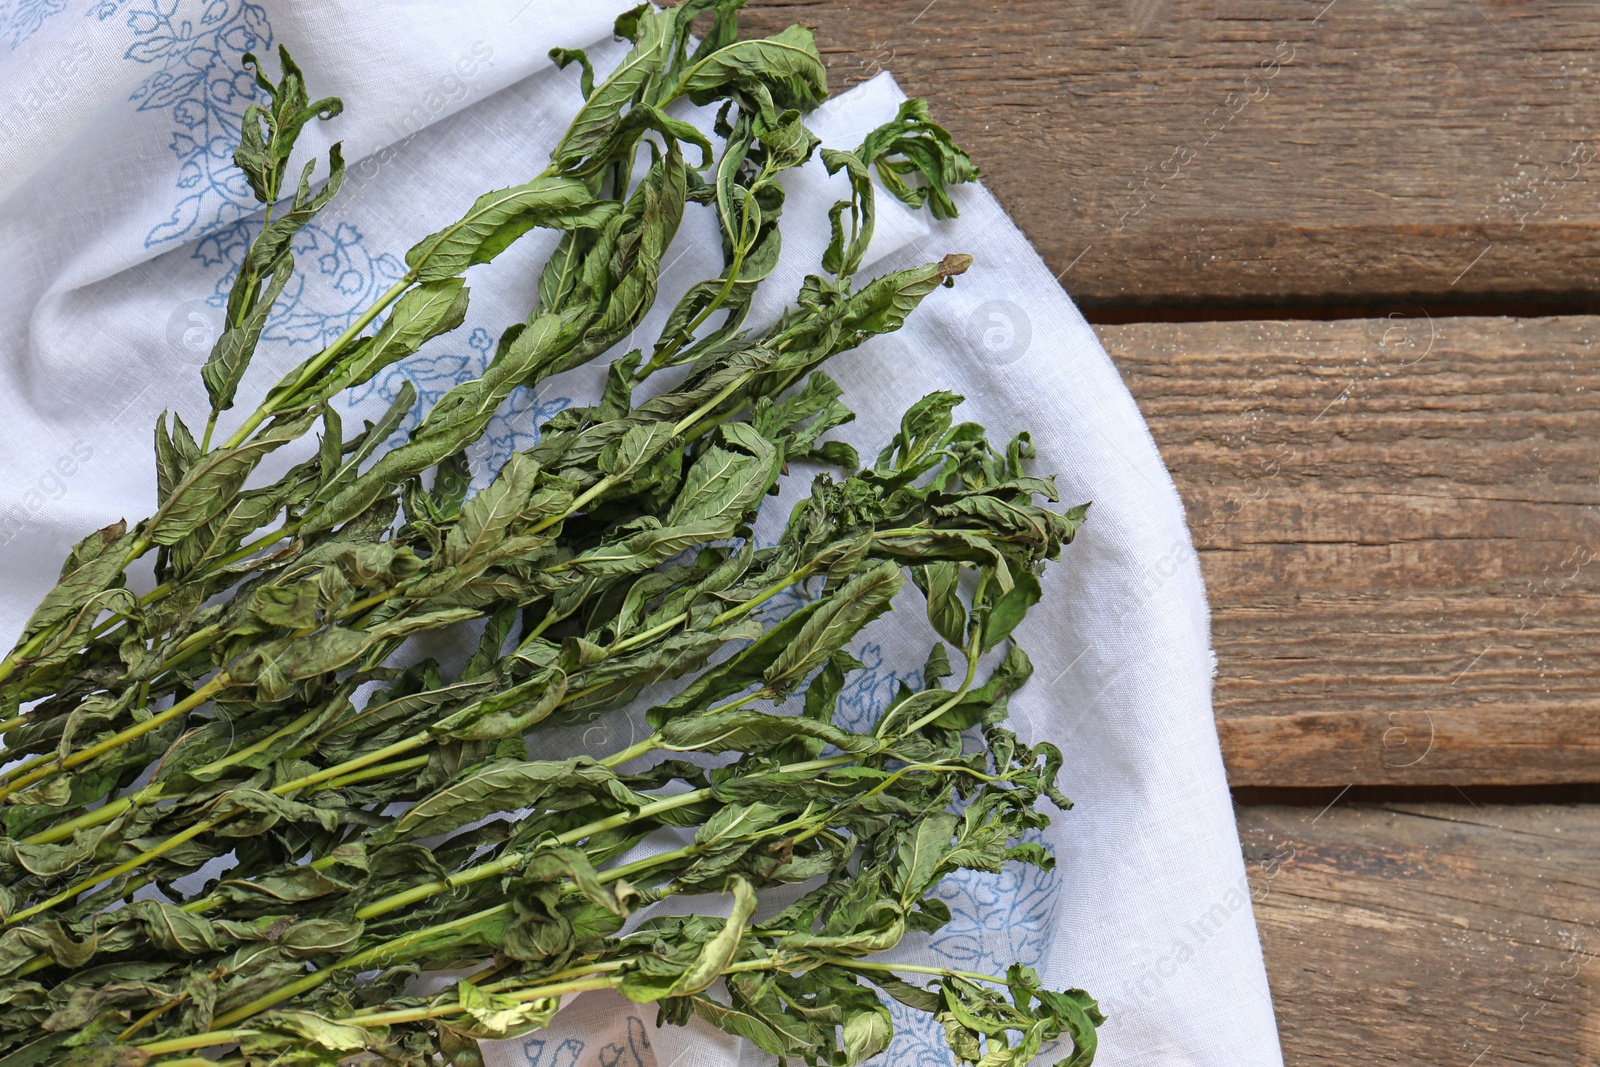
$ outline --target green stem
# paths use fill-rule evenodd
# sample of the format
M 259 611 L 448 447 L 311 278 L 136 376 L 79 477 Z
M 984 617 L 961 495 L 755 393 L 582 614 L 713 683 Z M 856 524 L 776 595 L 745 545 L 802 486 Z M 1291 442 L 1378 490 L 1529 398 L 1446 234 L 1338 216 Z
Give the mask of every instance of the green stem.
M 285 538 L 294 536 L 307 520 L 303 517 L 276 530 L 266 533 L 208 565 L 206 569 L 185 579 L 190 582 L 202 580 L 213 575 L 221 569 L 236 563 Z M 144 607 L 163 599 L 177 589 L 181 583 L 175 580 L 169 580 L 156 586 L 139 599 L 139 606 Z M 107 629 L 121 619 L 108 620 L 104 625 Z M 105 629 L 99 629 L 91 636 L 98 637 L 103 635 Z
M 551 982 L 518 990 L 502 988 L 511 983 L 497 983 L 483 988 L 515 1002 L 525 1002 L 596 989 L 614 988 L 622 983 L 621 975 L 606 975 Z M 1005 985 L 1007 980 L 996 976 L 962 970 L 895 963 L 881 963 L 841 957 L 825 959 L 824 963 L 849 970 L 879 972 L 903 972 Z M 346 1025 L 365 1027 L 395 1025 L 441 1018 L 461 1013 L 459 1002 L 354 1015 L 338 1020 Z M 260 1031 L 245 1029 L 223 1029 L 137 1046 L 141 1051 L 153 1056 L 236 1043 Z M 777 956 L 734 963 L 725 969 L 724 973 L 785 969 L 786 962 Z M 610 961 L 584 968 L 589 973 L 620 969 L 626 961 Z M 224 1020 L 239 1013 L 235 1012 L 216 1021 L 226 1027 Z M 172 1060 L 161 1067 L 174 1067 Z
M 521 853 L 508 853 L 502 857 L 450 875 L 445 878 L 419 885 L 370 903 L 356 912 L 356 917 L 364 920 L 388 913 L 435 894 L 449 891 L 512 870 L 527 858 Z M 637 809 L 596 820 L 555 837 L 552 843 L 557 847 L 568 847 L 595 835 L 710 799 L 713 795 L 713 789 L 704 788 L 667 797 Z M 857 757 L 848 755 L 788 765 L 751 776 L 760 777 L 772 773 L 802 773 L 813 770 L 824 770 L 854 762 Z
M 313 785 L 330 788 L 398 773 L 424 765 L 429 757 L 421 756 L 386 764 L 382 762 L 433 741 L 432 733 L 424 731 L 383 748 L 273 787 L 271 792 L 283 796 Z M 177 834 L 118 866 L 85 879 L 72 888 L 9 918 L 8 922 L 35 915 L 158 856 L 225 820 L 216 820 Z M 144 791 L 115 801 L 28 839 L 31 844 L 63 840 L 78 829 L 110 822 L 135 803 L 152 800 L 159 795 L 159 786 L 156 793 L 145 797 Z M 217 769 L 236 762 L 266 747 L 279 737 L 297 731 L 315 714 L 310 711 L 292 723 L 243 750 L 208 765 Z M 608 766 L 619 766 L 660 746 L 654 735 L 602 761 Z M 426 894 L 443 891 L 454 887 L 435 882 Z M 686 793 L 672 799 L 681 807 Z M 195 903 L 203 911 L 210 898 Z M 164 713 L 170 717 L 177 708 Z M 150 728 L 148 722 L 140 727 Z
M 610 768 L 615 768 L 656 750 L 659 746 L 659 742 L 655 734 L 599 761 L 600 765 Z
M 983 973 L 954 969 L 889 962 L 876 962 L 853 959 L 832 958 L 825 962 L 845 968 L 861 971 L 918 973 L 942 977 L 957 977 L 973 981 L 980 981 L 991 984 L 1006 985 L 1008 979 Z
M 88 829 L 112 821 L 137 804 L 153 800 L 160 796 L 162 787 L 158 784 L 152 784 L 137 792 L 105 803 L 101 807 L 24 838 L 24 844 L 43 844 L 54 843 L 71 837 L 80 829 Z
M 214 632 L 197 631 L 189 640 L 205 636 L 197 645 L 190 647 L 187 641 L 162 662 L 158 669 L 169 673 L 141 683 L 143 692 L 140 698 L 141 704 L 147 705 L 153 694 L 157 698 L 184 687 L 188 684 L 172 672 L 176 667 L 195 653 L 216 642 L 224 635 Z M 14 769 L 12 773 L 32 768 L 48 761 L 50 757 L 41 755 L 29 763 Z M 204 628 L 208 631 L 217 631 L 216 626 Z M 196 673 L 207 673 L 209 669 Z
M 426 755 L 377 766 L 371 765 L 431 741 L 431 735 L 423 732 L 380 750 L 273 788 L 273 793 L 286 794 L 313 784 L 328 788 L 404 772 L 427 763 Z M 7 919 L 13 923 L 37 914 L 153 859 L 216 825 L 219 821 L 208 821 L 172 837 L 131 860 L 87 879 L 70 889 Z M 501 873 L 520 862 L 521 856 L 512 855 L 384 899 L 363 909 L 363 918 L 381 914 L 423 898 Z M 809 563 L 757 596 L 718 615 L 711 625 L 720 625 L 750 611 L 809 575 L 814 568 Z M 904 733 L 912 733 L 941 715 L 965 695 L 976 677 L 978 632 L 975 626 L 969 644 L 967 674 L 960 690 Z M 110 814 L 89 813 L 65 826 L 45 831 L 58 841 L 79 827 L 113 819 L 134 802 L 132 798 L 124 798 L 99 810 Z M 268 737 L 210 766 L 219 767 L 234 763 L 270 745 L 276 739 L 303 726 L 311 712 Z M 607 766 L 618 766 L 664 746 L 654 735 L 602 761 Z M 688 617 L 686 612 L 679 617 L 618 644 L 615 649 L 655 636 Z M 670 798 L 660 812 L 704 799 L 708 793 L 699 791 Z M 761 698 L 762 690 L 713 708 L 708 713 L 731 710 Z M 384 601 L 395 594 L 392 589 L 351 606 L 341 617 Z M 573 832 L 572 842 L 599 830 L 585 827 Z M 698 412 L 710 411 L 728 393 L 726 389 Z M 646 816 L 646 808 L 620 823 Z M 210 900 L 190 902 L 203 911 Z M 879 732 L 890 722 L 888 714 L 880 722 Z M 980 579 L 980 598 L 988 575 Z
M 348 1017 L 338 1020 L 347 1025 L 362 1027 L 384 1026 L 423 1021 L 459 1014 L 463 1010 L 458 1003 L 368 1013 Z M 187 1051 L 221 1045 L 236 1044 L 245 1037 L 253 1036 L 261 1031 L 245 1029 L 224 1029 L 137 1046 L 140 1051 L 152 1056 L 166 1053 Z M 561 981 L 498 994 L 519 1003 L 585 991 L 612 988 L 622 984 L 620 975 Z M 599 969 L 591 966 L 590 971 Z
M 814 565 L 808 565 L 790 573 L 781 582 L 770 587 L 754 598 L 721 613 L 712 619 L 711 626 L 718 626 L 750 612 L 786 590 L 809 579 L 814 574 Z
M 447 892 L 513 870 L 527 858 L 523 853 L 510 852 L 492 861 L 448 875 L 444 878 L 421 884 L 380 899 L 357 910 L 354 917 L 364 921 L 404 907 L 438 893 Z
M 431 733 L 423 732 L 334 766 L 290 781 L 274 788 L 272 792 L 285 794 L 312 785 L 318 785 L 332 781 L 353 771 L 359 770 L 411 751 L 432 739 Z
M 133 798 L 125 797 L 107 803 L 94 811 L 25 838 L 28 844 L 49 843 L 70 837 L 75 830 L 100 825 L 117 817 L 128 807 Z M 201 771 L 216 771 L 224 769 L 265 750 L 281 738 L 298 732 L 316 718 L 316 711 L 303 713 L 295 720 L 245 748 L 228 754 L 200 768 Z M 155 786 L 157 793 L 147 799 L 153 800 L 159 794 L 159 786 Z M 204 630 L 191 635 L 191 639 L 205 632 Z M 214 625 L 205 630 L 217 630 Z
M 712 715 L 737 710 L 759 700 L 773 696 L 772 691 L 764 686 L 744 695 L 731 699 L 719 705 L 714 706 L 706 710 L 703 714 Z M 659 746 L 672 751 L 693 751 L 704 746 L 704 741 L 700 744 L 683 748 L 665 745 Z
M 210 646 L 223 635 L 219 624 L 211 624 L 192 633 L 182 640 L 172 652 L 170 656 L 164 659 L 160 669 L 167 670 L 194 652 Z
M 39 649 L 56 631 L 56 627 L 49 627 L 15 648 L 0 661 L 0 681 L 3 681 L 16 671 L 22 660 L 26 659 Z
M 707 845 L 691 844 L 672 850 L 656 854 L 600 872 L 598 878 L 602 884 L 622 880 L 626 880 L 664 864 L 690 859 L 706 851 Z
M 72 899 L 81 893 L 115 877 L 133 870 L 145 863 L 214 828 L 223 820 L 219 819 L 208 819 L 197 823 L 154 846 L 129 860 L 93 875 L 41 902 L 6 917 L 4 921 L 6 925 L 11 925 L 25 920 Z
M 981 628 L 974 622 L 970 624 L 968 643 L 964 651 L 967 664 L 964 680 L 958 689 L 936 707 L 910 726 L 900 732 L 900 736 L 908 736 L 935 721 L 964 697 L 971 688 L 975 680 L 980 654 Z M 880 719 L 873 736 L 880 736 L 892 721 L 893 714 L 904 702 L 892 706 Z M 985 570 L 980 576 L 978 587 L 974 599 L 974 605 L 980 601 L 990 573 Z
M 125 558 L 122 568 L 124 570 L 147 551 L 153 542 L 150 538 L 142 536 L 136 539 Z
M 747 385 L 754 376 L 754 372 L 748 372 L 731 382 L 713 397 L 681 420 L 673 429 L 673 436 L 678 436 L 691 427 L 740 389 Z
M 634 383 L 638 384 L 669 363 L 693 337 L 695 331 L 717 310 L 721 307 L 731 293 L 748 250 L 741 247 L 735 253 L 730 263 L 728 273 L 723 285 L 711 302 L 688 324 L 681 329 L 677 337 L 665 348 L 653 355 L 634 377 Z
M 151 1056 L 202 1049 L 216 1045 L 237 1044 L 245 1037 L 254 1036 L 261 1031 L 245 1029 L 237 1030 L 219 1030 L 137 1046 L 142 1051 Z M 177 1061 L 169 1061 L 161 1067 L 172 1067 L 172 1063 L 187 1064 L 195 1062 L 196 1057 L 188 1057 Z
M 419 756 L 379 766 L 371 766 L 427 743 L 432 737 L 425 731 L 375 752 L 275 787 L 271 792 L 284 795 L 315 784 L 328 788 L 396 774 L 426 764 L 428 756 Z M 9 917 L 6 922 L 15 922 L 37 914 L 128 871 L 217 825 L 217 821 L 208 821 L 172 837 L 124 863 L 93 876 L 35 906 Z M 506 870 L 505 860 L 471 869 L 482 873 L 465 872 L 397 894 L 399 901 L 390 905 L 391 897 L 364 908 L 374 916 L 411 902 Z M 138 794 L 109 803 L 97 810 L 29 838 L 30 842 L 45 843 L 70 837 L 73 831 L 113 820 L 136 801 Z M 715 627 L 750 611 L 811 573 L 812 567 L 807 564 L 756 597 L 720 614 L 711 623 Z M 274 741 L 303 727 L 314 713 L 309 712 L 263 739 L 208 766 L 219 770 L 266 748 Z M 969 691 L 976 672 L 976 649 L 969 646 L 967 676 L 961 688 L 927 717 L 904 732 L 911 733 L 940 715 Z M 654 735 L 601 761 L 605 766 L 617 767 L 663 746 Z M 706 713 L 734 710 L 762 697 L 763 689 L 713 708 Z M 351 607 L 345 615 L 394 595 L 389 590 Z M 672 620 L 644 633 L 653 636 L 688 617 L 684 612 L 681 620 Z M 705 796 L 678 795 L 675 806 L 697 802 Z M 581 840 L 586 828 L 580 828 L 574 840 Z M 890 721 L 887 714 L 880 724 L 880 729 Z M 636 643 L 644 634 L 628 639 Z M 206 901 L 194 902 L 204 908 Z M 975 629 L 972 641 L 979 639 Z
M 201 454 L 207 453 L 210 448 L 210 443 L 215 430 L 218 417 L 220 413 L 219 409 L 211 408 L 199 447 Z
M 234 764 L 268 747 L 275 741 L 302 728 L 314 718 L 315 712 L 307 712 L 294 721 L 244 749 L 206 765 L 202 770 L 218 770 Z M 197 651 L 215 643 L 222 636 L 217 625 L 211 625 L 191 635 L 173 652 L 173 657 L 163 664 L 163 669 L 170 667 Z M 350 617 L 398 595 L 396 590 L 389 590 L 350 605 L 335 617 L 336 621 Z M 114 818 L 121 810 L 111 811 L 110 803 L 97 810 L 98 816 L 95 822 L 83 823 L 73 820 L 72 825 L 96 825 Z M 314 626 L 297 631 L 296 636 L 304 636 L 319 628 Z M 60 840 L 59 836 L 46 839 L 37 834 L 27 840 Z M 190 646 L 197 639 L 201 639 L 198 645 Z M 52 833 L 56 828 L 43 832 Z
M 419 940 L 473 924 L 510 909 L 510 902 L 496 906 L 404 935 L 350 956 L 269 992 L 213 1020 L 214 1025 L 226 1027 L 249 1018 L 285 1000 L 316 988 L 331 978 L 338 971 L 363 968 L 391 958 Z M 185 1048 L 204 1048 L 205 1044 L 181 1046 Z M 148 1046 L 141 1046 L 146 1053 L 156 1051 Z
M 190 576 L 187 581 L 197 581 L 211 576 L 223 568 L 230 566 L 283 539 L 294 536 L 307 520 L 303 518 L 260 536 L 210 564 L 199 574 Z M 182 584 L 175 580 L 169 580 L 158 585 L 142 596 L 138 602 L 142 608 L 167 597 Z
M 41 843 L 63 839 L 79 828 L 89 827 L 110 821 L 133 804 L 152 802 L 160 796 L 160 785 L 156 784 L 128 797 L 121 798 L 69 823 L 54 828 L 35 838 L 23 839 L 28 843 Z M 405 772 L 425 765 L 430 757 L 425 755 L 362 770 L 322 783 L 317 789 L 337 788 L 349 784 Z M 134 867 L 159 855 L 187 839 L 183 833 L 156 846 L 133 861 Z M 213 895 L 190 901 L 180 906 L 182 910 L 194 913 L 204 913 L 220 902 Z M 54 959 L 47 954 L 38 955 L 18 973 L 24 976 L 54 964 Z M 126 871 L 121 869 L 104 872 L 72 893 L 80 892 Z M 60 897 L 16 916 L 20 919 L 59 902 L 69 894 Z M 148 883 L 150 879 L 146 876 L 124 888 L 123 896 Z M 202 829 L 213 828 L 225 820 L 209 820 Z M 326 867 L 327 863 L 316 861 L 312 867 Z M 112 814 L 100 817 L 101 813 L 114 807 Z
M 384 591 L 354 602 L 346 608 L 339 612 L 336 619 L 341 621 L 363 612 L 402 594 L 400 590 L 391 588 Z
M 682 623 L 688 621 L 689 613 L 685 611 L 653 627 L 612 644 L 607 650 L 608 655 L 613 655 L 646 642 L 669 631 Z
M 216 773 L 251 757 L 271 747 L 273 743 L 285 737 L 295 735 L 315 720 L 318 714 L 316 710 L 306 712 L 294 720 L 244 748 L 227 754 L 197 769 L 194 773 L 198 775 L 203 773 L 215 778 Z
M 216 693 L 230 684 L 225 674 L 220 674 L 185 699 L 176 703 L 170 708 L 98 742 L 64 757 L 41 757 L 15 769 L 10 774 L 21 774 L 0 787 L 0 801 L 22 789 L 91 760 L 102 754 L 139 737 L 204 704 Z
M 790 574 L 757 596 L 720 613 L 707 624 L 708 629 L 719 627 L 753 610 L 774 597 L 811 576 L 812 569 L 810 565 Z M 608 648 L 608 654 L 614 654 L 645 642 L 689 620 L 689 612 L 685 611 L 649 629 L 617 642 Z
M 361 782 L 390 776 L 425 766 L 432 757 L 428 755 L 422 755 L 385 764 L 381 764 L 335 778 L 322 783 L 316 788 L 320 790 L 333 789 Z
M 7 926 L 48 910 L 84 892 L 125 873 L 228 821 L 228 816 L 204 820 L 164 840 L 124 862 L 89 876 L 74 885 L 44 901 L 5 918 Z M 401 761 L 358 774 L 372 764 L 415 747 L 429 736 L 424 734 L 415 736 L 340 765 L 278 785 L 267 791 L 277 795 L 288 795 L 307 787 L 338 781 L 363 780 L 410 769 L 426 763 L 428 757 Z M 186 911 L 205 911 L 215 901 L 208 897 L 184 905 Z M 52 834 L 61 828 L 52 828 Z
M 606 475 L 573 501 L 573 502 L 562 514 L 550 516 L 536 524 L 528 531 L 529 535 L 537 534 L 581 511 L 582 508 L 616 484 L 617 480 L 614 475 Z
M 667 347 L 653 356 L 634 378 L 636 385 L 670 362 L 693 337 L 695 331 L 724 304 L 738 280 L 739 273 L 753 243 L 752 237 L 745 235 L 749 219 L 748 214 L 740 220 L 740 232 L 736 241 L 728 221 L 719 209 L 718 214 L 728 238 L 735 250 L 722 286 L 714 298 L 678 334 Z M 763 164 L 762 172 L 747 190 L 747 196 L 751 198 L 765 185 L 769 183 L 774 173 L 771 159 Z
M 226 819 L 210 819 L 198 827 L 192 827 L 193 832 L 186 831 L 172 837 L 120 867 L 100 873 L 90 881 L 57 896 L 24 912 L 20 912 L 8 921 L 21 920 L 51 907 L 69 897 L 116 877 L 172 849 L 200 833 L 226 821 Z M 350 774 L 320 784 L 315 791 L 325 789 L 338 789 L 344 785 L 351 785 L 360 782 L 370 781 L 376 777 L 388 777 L 392 774 L 400 774 L 426 766 L 430 758 L 425 755 L 420 755 L 409 760 L 397 760 Z M 138 793 L 132 797 L 125 797 L 114 802 L 118 807 L 114 814 L 92 822 L 86 817 L 74 820 L 78 825 L 63 824 L 48 831 L 51 835 L 44 840 L 57 841 L 65 837 L 71 837 L 74 830 L 109 821 L 134 803 L 149 803 L 160 795 L 160 788 L 156 784 L 146 788 L 155 790 L 149 797 L 136 800 Z M 182 909 L 192 913 L 201 913 L 213 909 L 219 901 L 213 896 L 207 896 L 181 905 Z M 55 961 L 48 955 L 41 955 L 33 959 L 21 974 L 29 974 L 51 965 Z M 123 896 L 146 884 L 149 878 L 137 882 L 123 889 Z M 97 808 L 89 814 L 94 815 L 113 805 L 106 805 L 106 808 Z M 24 838 L 30 846 L 39 843 L 32 838 Z M 67 830 L 59 834 L 58 830 Z
M 374 321 L 379 314 L 402 295 L 413 283 L 416 274 L 414 270 L 407 273 L 352 322 L 350 326 L 309 362 L 282 396 L 293 397 L 334 359 Z M 277 403 L 269 399 L 264 401 L 236 432 L 223 445 L 223 449 L 233 449 L 242 444 L 261 423 L 276 412 Z
M 530 535 L 537 534 L 581 511 L 585 506 L 617 484 L 619 479 L 614 475 L 607 474 L 576 499 L 562 514 L 548 517 L 526 531 Z M 677 436 L 747 383 L 754 376 L 752 372 L 732 382 L 707 402 L 685 417 L 674 427 L 672 436 Z

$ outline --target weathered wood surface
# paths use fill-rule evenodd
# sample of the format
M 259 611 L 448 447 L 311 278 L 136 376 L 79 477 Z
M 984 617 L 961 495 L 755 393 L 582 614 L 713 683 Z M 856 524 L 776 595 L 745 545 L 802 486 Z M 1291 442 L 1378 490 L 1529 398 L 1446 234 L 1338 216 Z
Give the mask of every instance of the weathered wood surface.
M 1462 793 L 1455 803 L 1351 803 L 1348 798 L 1319 813 L 1322 806 L 1250 805 L 1237 809 L 1285 1058 L 1288 1067 L 1346 1067 L 1353 1064 L 1394 1064 L 1409 1067 L 1564 1067 L 1600 1063 L 1600 809 L 1594 805 L 1475 805 Z
M 1231 782 L 1236 785 L 1344 785 L 1350 783 L 1523 783 L 1600 780 L 1600 360 L 1600 317 L 1474 318 L 1150 324 L 1096 328 L 1140 404 L 1185 502 L 1211 600 L 1217 654 L 1216 710 Z
M 1584 0 L 1199 0 L 895 0 L 754 0 L 746 23 L 768 33 L 797 20 L 815 26 L 836 89 L 889 68 L 908 93 L 930 97 L 937 115 L 985 168 L 985 180 L 1086 310 L 1223 304 L 1393 304 L 1406 301 L 1577 300 L 1590 311 L 1600 270 L 1600 159 L 1590 142 L 1600 109 L 1600 20 Z

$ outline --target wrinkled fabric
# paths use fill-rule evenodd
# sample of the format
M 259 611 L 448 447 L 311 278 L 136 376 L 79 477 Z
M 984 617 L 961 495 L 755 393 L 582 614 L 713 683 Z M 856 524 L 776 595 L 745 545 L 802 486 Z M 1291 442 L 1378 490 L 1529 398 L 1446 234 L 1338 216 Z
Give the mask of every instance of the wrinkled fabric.
M 238 58 L 289 45 L 315 94 L 342 96 L 346 114 L 307 129 L 299 162 L 341 140 L 350 168 L 343 193 L 295 241 L 298 275 L 272 315 L 234 417 L 251 409 L 270 380 L 339 333 L 403 272 L 403 250 L 465 209 L 478 193 L 535 175 L 579 103 L 576 68 L 558 73 L 545 56 L 550 46 L 590 46 L 602 74 L 620 53 L 609 26 L 622 5 L 480 0 L 469 7 L 418 3 L 247 3 L 237 0 L 0 0 L 0 324 L 0 638 L 9 646 L 72 544 L 91 529 L 154 510 L 151 426 L 162 409 L 204 420 L 205 396 L 197 373 L 216 335 L 230 278 L 261 218 L 230 158 L 251 87 Z M 997 441 L 1029 428 L 1038 447 L 1037 472 L 1057 475 L 1065 504 L 1093 501 L 1087 526 L 1045 578 L 1045 599 L 1016 634 L 1037 668 L 1011 706 L 1023 738 L 1054 741 L 1069 757 L 1062 786 L 1077 804 L 1046 832 L 1058 867 L 952 877 L 938 892 L 955 915 L 948 928 L 897 949 L 902 960 L 1000 973 L 1014 959 L 1037 967 L 1051 984 L 1089 988 L 1107 1012 L 1098 1064 L 1269 1067 L 1282 1061 L 1212 715 L 1208 607 L 1181 504 L 1140 414 L 1093 333 L 1016 226 L 981 186 L 953 190 L 961 217 L 940 223 L 879 193 L 880 220 L 861 278 L 962 251 L 977 260 L 953 289 L 934 292 L 900 332 L 875 339 L 829 364 L 859 419 L 834 434 L 875 455 L 911 400 L 939 387 L 965 395 L 956 417 L 985 423 Z M 714 1030 L 656 1028 L 653 1010 L 598 992 L 572 999 L 550 1030 L 484 1046 L 495 1067 L 725 1067 L 769 1058 Z M 344 399 L 348 418 L 373 417 L 409 377 L 423 406 L 484 366 L 503 327 L 526 316 L 538 269 L 555 236 L 535 233 L 468 279 L 474 293 L 466 324 Z M 787 175 L 783 257 L 750 322 L 771 321 L 821 261 L 828 207 L 846 191 L 816 160 Z M 931 635 L 915 596 L 866 632 L 855 650 L 865 664 L 841 697 L 841 723 L 865 723 L 921 665 Z M 480 480 L 536 440 L 538 423 L 599 393 L 605 358 L 512 397 L 470 457 Z M 618 352 L 651 340 L 678 294 L 721 270 L 718 234 L 708 209 L 691 208 L 667 263 L 658 310 Z M 810 121 L 827 146 L 853 147 L 904 98 L 887 74 L 831 99 Z M 884 1063 L 933 1067 L 952 1063 L 936 1024 L 895 1004 L 898 1033 Z M 535 741 L 536 752 L 609 751 L 628 743 L 639 719 L 624 712 Z M 769 506 L 758 534 L 775 537 L 787 508 Z

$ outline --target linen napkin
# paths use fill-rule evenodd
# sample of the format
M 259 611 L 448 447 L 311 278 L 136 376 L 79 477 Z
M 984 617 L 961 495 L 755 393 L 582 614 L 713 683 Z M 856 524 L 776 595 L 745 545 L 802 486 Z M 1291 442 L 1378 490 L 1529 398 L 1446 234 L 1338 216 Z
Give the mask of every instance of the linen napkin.
M 0 640 L 9 646 L 71 545 L 88 530 L 154 510 L 151 428 L 158 411 L 204 412 L 198 369 L 218 331 L 226 286 L 260 218 L 230 157 L 251 89 L 238 58 L 288 44 L 316 95 L 341 95 L 346 113 L 305 133 L 306 159 L 340 139 L 351 165 L 344 192 L 300 237 L 294 250 L 302 271 L 273 314 L 239 404 L 248 411 L 267 381 L 340 332 L 403 272 L 402 251 L 487 191 L 537 174 L 580 101 L 575 70 L 557 72 L 545 56 L 551 46 L 588 46 L 601 72 L 620 55 L 609 28 L 624 3 L 481 0 L 469 7 L 412 2 L 247 3 L 242 0 L 0 0 L 0 239 Z M 985 423 L 996 440 L 1028 428 L 1039 450 L 1036 470 L 1057 475 L 1065 504 L 1093 500 L 1088 524 L 1045 577 L 1045 599 L 1016 634 L 1037 668 L 1011 707 L 1024 739 L 1054 741 L 1068 756 L 1062 787 L 1077 803 L 1045 833 L 1058 866 L 954 877 L 939 891 L 955 918 L 942 932 L 901 945 L 899 959 L 1001 973 L 1012 960 L 1034 965 L 1053 986 L 1083 986 L 1102 999 L 1101 1065 L 1268 1067 L 1282 1062 L 1213 720 L 1208 608 L 1181 504 L 1138 410 L 1085 321 L 997 202 L 976 184 L 953 190 L 961 217 L 938 223 L 879 192 L 879 226 L 862 277 L 964 251 L 977 259 L 953 289 L 934 292 L 900 332 L 877 338 L 828 365 L 859 419 L 836 434 L 875 455 L 912 399 L 940 387 L 966 396 L 956 416 Z M 571 999 L 549 1030 L 485 1046 L 485 1061 L 498 1067 L 728 1067 L 769 1057 L 707 1026 L 656 1028 L 653 1009 L 597 992 Z M 348 398 L 352 416 L 372 415 L 408 377 L 425 403 L 484 367 L 500 329 L 521 318 L 552 235 L 531 235 L 486 271 L 474 269 L 468 322 Z M 919 668 L 930 638 L 915 594 L 864 634 L 840 715 L 866 720 Z M 821 261 L 827 208 L 845 189 L 815 161 L 787 176 L 783 256 L 751 319 L 772 318 Z M 605 358 L 511 398 L 471 459 L 480 479 L 536 438 L 539 422 L 598 391 Z M 637 333 L 647 343 L 680 292 L 721 268 L 717 232 L 708 212 L 692 209 L 668 257 L 658 309 Z M 887 74 L 831 99 L 809 121 L 826 145 L 852 148 L 904 98 Z M 894 1005 L 898 1034 L 884 1060 L 898 1067 L 944 1067 L 952 1062 L 937 1025 Z M 551 754 L 626 745 L 639 719 L 624 712 L 535 740 Z

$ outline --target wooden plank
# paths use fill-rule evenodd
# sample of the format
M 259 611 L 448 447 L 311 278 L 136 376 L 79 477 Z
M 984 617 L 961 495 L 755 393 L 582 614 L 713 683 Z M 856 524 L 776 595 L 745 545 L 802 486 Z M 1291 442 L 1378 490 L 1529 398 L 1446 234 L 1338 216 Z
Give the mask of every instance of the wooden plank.
M 1286 1063 L 1294 1067 L 1346 1067 L 1351 1064 L 1403 1064 L 1409 1067 L 1563 1067 L 1600 1062 L 1600 808 L 1593 805 L 1355 804 L 1346 800 L 1319 815 L 1323 802 L 1308 806 L 1239 806 L 1238 817 Z
M 746 22 L 765 33 L 797 21 L 815 25 L 836 90 L 888 68 L 908 93 L 930 97 L 937 116 L 982 164 L 987 182 L 1085 310 L 1196 304 L 1392 304 L 1402 301 L 1579 301 L 1571 310 L 1591 310 L 1600 263 L 1600 199 L 1593 191 L 1600 160 L 1589 143 L 1600 108 L 1600 79 L 1592 77 L 1600 20 L 1582 0 L 1527 0 L 1518 4 L 1440 0 L 1131 0 L 942 0 L 871 4 L 839 0 L 755 0 Z
M 1344 785 L 1350 783 L 1524 783 L 1600 781 L 1600 403 L 1600 318 L 1575 316 L 1538 319 L 1465 318 L 1274 322 L 1152 323 L 1096 328 L 1139 402 L 1186 503 L 1213 606 L 1213 636 L 1219 659 L 1215 705 L 1231 782 L 1236 785 Z

